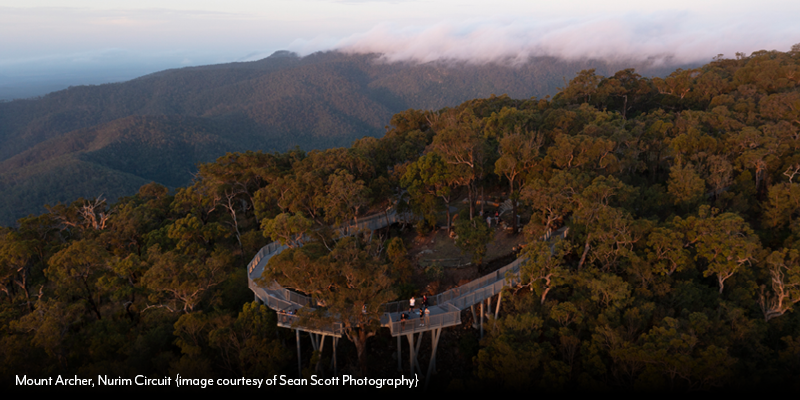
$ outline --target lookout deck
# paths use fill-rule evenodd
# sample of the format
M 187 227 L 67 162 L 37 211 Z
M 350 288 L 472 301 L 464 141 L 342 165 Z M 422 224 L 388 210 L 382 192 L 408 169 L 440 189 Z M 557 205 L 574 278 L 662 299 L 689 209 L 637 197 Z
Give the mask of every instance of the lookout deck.
M 408 300 L 383 304 L 384 313 L 380 317 L 381 326 L 389 329 L 393 337 L 397 337 L 398 345 L 398 370 L 401 370 L 401 336 L 406 336 L 409 343 L 411 369 L 421 372 L 417 358 L 422 336 L 426 332 L 431 332 L 433 345 L 432 355 L 428 369 L 428 379 L 435 366 L 435 357 L 439 337 L 443 328 L 462 324 L 461 312 L 469 308 L 475 317 L 475 306 L 480 304 L 480 328 L 483 335 L 484 302 L 488 302 L 493 296 L 501 294 L 503 287 L 519 279 L 520 267 L 527 260 L 520 257 L 506 266 L 463 285 L 428 298 L 430 314 L 421 318 L 412 312 Z M 262 287 L 255 283 L 261 277 L 269 259 L 289 247 L 273 242 L 263 247 L 248 265 L 248 283 L 256 298 L 272 309 L 279 313 L 278 326 L 296 330 L 298 341 L 298 363 L 300 359 L 299 331 L 311 333 L 313 349 L 321 351 L 326 336 L 332 336 L 334 344 L 334 369 L 336 341 L 343 335 L 342 322 L 336 322 L 335 316 L 328 322 L 317 321 L 310 323 L 302 324 L 300 318 L 288 312 L 305 307 L 314 308 L 316 305 L 311 297 L 296 293 L 280 286 L 276 281 L 266 287 Z M 358 223 L 339 228 L 340 234 L 346 236 L 365 230 L 373 231 L 402 220 L 395 212 L 391 212 L 364 219 Z M 400 315 L 404 312 L 409 312 L 411 317 L 403 321 Z M 550 240 L 549 231 L 541 240 Z M 499 296 L 495 316 L 499 310 Z

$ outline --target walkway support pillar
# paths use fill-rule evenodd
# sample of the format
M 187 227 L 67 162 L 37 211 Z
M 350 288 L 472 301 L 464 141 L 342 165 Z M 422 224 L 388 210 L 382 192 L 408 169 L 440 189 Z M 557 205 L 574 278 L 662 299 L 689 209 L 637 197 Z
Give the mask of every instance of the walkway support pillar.
M 414 348 L 415 350 L 413 332 L 407 335 L 406 334 L 409 344 L 409 357 L 410 373 L 412 373 L 413 375 L 415 363 L 415 357 Z
M 316 349 L 319 353 L 318 360 L 315 367 L 315 371 L 318 373 L 322 373 L 322 363 L 321 365 L 322 357 L 322 353 L 324 349 L 324 345 L 326 336 L 325 334 L 318 334 L 317 336 L 318 342 L 317 349 Z
M 300 337 L 299 329 L 296 329 L 296 342 L 297 346 L 298 366 L 298 377 L 302 379 L 301 358 Z
M 499 313 L 500 306 L 502 297 L 502 290 L 498 295 L 498 299 L 495 312 L 495 320 L 497 320 Z
M 336 350 L 338 342 L 338 338 L 334 336 L 332 336 L 333 356 L 332 360 L 331 361 L 331 365 L 334 371 L 334 376 L 338 375 L 337 365 L 336 356 Z
M 419 363 L 418 354 L 419 356 L 419 349 L 422 342 L 422 338 L 424 334 L 425 331 L 421 331 L 423 332 L 420 332 L 419 337 L 416 342 L 414 353 L 415 355 L 415 369 L 419 372 L 420 376 L 422 374 L 421 367 Z
M 398 369 L 397 367 L 398 372 L 402 372 L 401 350 L 401 337 L 399 334 L 397 337 L 397 351 Z
M 483 323 L 484 317 L 484 303 L 485 302 L 481 301 L 480 308 L 480 339 L 483 339 L 484 331 Z
M 438 328 L 431 331 L 432 335 L 432 348 L 431 357 L 426 377 L 425 386 L 427 388 L 428 383 L 430 380 L 431 374 L 436 372 L 436 354 L 438 347 L 438 342 L 442 332 L 442 328 Z
M 413 332 L 407 335 L 409 343 L 410 359 L 410 372 L 413 374 L 415 370 L 421 375 L 422 373 L 421 368 L 419 364 L 418 358 L 418 354 L 424 332 L 420 332 L 419 338 L 417 338 L 415 343 L 414 333 Z
M 476 316 L 474 304 L 469 306 L 472 314 L 473 322 L 472 324 L 473 328 L 478 328 L 478 323 L 477 316 Z

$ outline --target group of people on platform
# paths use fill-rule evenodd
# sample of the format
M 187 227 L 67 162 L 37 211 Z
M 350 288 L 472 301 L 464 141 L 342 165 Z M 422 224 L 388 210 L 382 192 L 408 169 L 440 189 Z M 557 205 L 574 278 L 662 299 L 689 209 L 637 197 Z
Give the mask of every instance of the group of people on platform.
M 423 327 L 429 320 L 430 315 L 429 302 L 427 295 L 423 295 L 422 303 L 419 309 L 419 317 L 420 327 Z M 409 301 L 409 313 L 403 312 L 400 317 L 401 323 L 401 329 L 405 329 L 407 319 L 408 320 L 416 313 L 415 308 L 416 300 L 413 295 Z
M 278 312 L 278 316 L 279 322 L 284 323 L 289 323 L 291 319 L 291 316 L 295 316 L 297 312 L 293 309 L 289 309 L 288 311 L 286 310 L 281 310 Z

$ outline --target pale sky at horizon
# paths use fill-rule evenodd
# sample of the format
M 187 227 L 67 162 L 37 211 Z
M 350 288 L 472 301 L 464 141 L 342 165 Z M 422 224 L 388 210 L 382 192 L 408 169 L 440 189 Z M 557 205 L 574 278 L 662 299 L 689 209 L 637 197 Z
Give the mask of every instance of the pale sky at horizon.
M 388 1 L 344 0 L 231 0 L 227 1 L 149 0 L 127 1 L 101 0 L 0 0 L 0 77 L 138 68 L 142 71 L 196 65 L 260 59 L 278 50 L 291 50 L 304 55 L 315 51 L 337 49 L 354 52 L 382 52 L 388 60 L 428 61 L 445 58 L 480 63 L 500 59 L 524 59 L 532 55 L 549 55 L 569 58 L 592 57 L 670 57 L 677 61 L 705 61 L 722 52 L 731 58 L 737 51 L 748 53 L 759 49 L 787 51 L 792 44 L 800 42 L 800 25 L 795 20 L 800 13 L 800 1 L 754 1 L 611 1 L 603 2 L 580 0 L 555 2 L 507 1 L 398 0 Z

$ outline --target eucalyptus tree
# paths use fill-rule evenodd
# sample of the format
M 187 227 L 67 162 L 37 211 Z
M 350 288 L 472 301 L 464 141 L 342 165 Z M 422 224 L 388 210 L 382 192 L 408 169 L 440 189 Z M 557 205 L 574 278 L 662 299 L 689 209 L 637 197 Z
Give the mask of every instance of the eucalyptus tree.
M 770 274 L 770 283 L 771 293 L 765 294 L 765 287 L 762 285 L 759 301 L 766 322 L 783 315 L 788 311 L 792 310 L 792 306 L 800 301 L 800 252 L 794 249 L 783 249 L 775 251 L 767 257 L 766 263 Z
M 147 288 L 149 304 L 146 308 L 160 308 L 176 313 L 189 313 L 196 310 L 203 300 L 218 295 L 212 291 L 228 278 L 228 272 L 232 264 L 232 256 L 231 252 L 222 248 L 218 248 L 212 251 L 200 247 L 190 253 L 174 250 L 163 251 L 157 244 L 148 250 L 147 261 L 150 265 L 142 278 L 143 286 Z
M 283 213 L 271 219 L 263 219 L 261 227 L 264 236 L 292 248 L 296 248 L 302 246 L 305 237 L 311 230 L 313 226 L 313 221 L 305 217 L 300 213 L 294 215 Z
M 95 315 L 98 319 L 102 319 L 101 307 L 106 299 L 102 290 L 98 285 L 99 278 L 108 273 L 107 261 L 108 253 L 96 240 L 84 239 L 72 243 L 67 247 L 52 256 L 49 261 L 45 274 L 49 279 L 56 284 L 56 295 L 61 299 L 68 302 L 79 301 L 85 304 Z
M 299 324 L 328 324 L 341 321 L 343 332 L 356 346 L 359 361 L 364 375 L 367 374 L 366 342 L 368 338 L 374 336 L 380 328 L 380 318 L 383 313 L 382 305 L 397 298 L 392 289 L 393 282 L 390 276 L 390 264 L 381 254 L 381 248 L 377 240 L 366 243 L 355 237 L 346 237 L 337 242 L 333 248 L 329 250 L 318 241 L 311 241 L 298 248 L 290 248 L 272 257 L 259 281 L 262 286 L 275 280 L 285 288 L 299 291 L 312 297 L 321 307 L 313 311 L 304 309 L 300 310 L 301 318 Z
M 625 184 L 613 176 L 598 176 L 573 199 L 575 203 L 573 217 L 575 221 L 586 228 L 586 236 L 584 249 L 577 267 L 579 271 L 584 264 L 592 244 L 599 236 L 607 234 L 606 230 L 613 221 L 625 214 L 620 210 L 615 208 L 616 205 L 622 204 L 632 197 L 636 189 Z
M 712 275 L 716 276 L 719 286 L 719 293 L 723 294 L 724 282 L 746 266 L 752 265 L 761 249 L 760 241 L 748 223 L 740 215 L 733 213 L 721 213 L 707 206 L 701 206 L 696 215 L 689 216 L 685 219 L 676 218 L 674 223 L 685 235 L 685 242 L 684 247 L 692 249 L 696 259 L 705 260 L 706 267 L 702 274 L 707 277 Z
M 602 102 L 614 109 L 619 110 L 623 119 L 626 119 L 629 111 L 636 108 L 643 99 L 650 94 L 653 90 L 647 79 L 643 79 L 632 67 L 621 71 L 616 72 L 613 76 L 601 80 L 598 84 L 598 94 Z
M 465 167 L 469 172 L 461 184 L 467 187 L 470 206 L 469 218 L 473 218 L 475 214 L 475 203 L 477 199 L 477 181 L 483 178 L 486 166 L 484 165 L 487 158 L 488 142 L 482 135 L 481 121 L 471 113 L 469 109 L 464 110 L 453 110 L 445 113 L 440 117 L 435 125 L 436 134 L 428 150 L 438 154 L 446 164 Z
M 538 237 L 546 232 L 557 228 L 559 224 L 564 222 L 574 209 L 574 197 L 579 194 L 589 183 L 587 174 L 579 174 L 574 171 L 554 170 L 549 177 L 541 177 L 531 178 L 529 183 L 522 189 L 521 199 L 529 205 L 532 210 L 531 222 L 525 229 L 534 228 L 533 224 L 538 224 L 537 231 L 533 236 Z
M 14 303 L 14 298 L 15 286 L 24 292 L 27 305 L 29 311 L 33 311 L 29 287 L 31 282 L 32 263 L 35 252 L 35 245 L 34 241 L 25 240 L 16 232 L 7 228 L 0 228 L 0 288 L 6 295 L 10 302 Z
M 675 205 L 681 205 L 685 208 L 690 209 L 694 209 L 701 201 L 705 199 L 705 182 L 695 170 L 691 164 L 683 164 L 679 162 L 672 166 L 668 183 L 668 193 L 673 197 Z
M 595 69 L 581 70 L 569 83 L 565 88 L 561 89 L 559 93 L 554 99 L 554 101 L 565 101 L 568 103 L 591 103 L 598 90 L 598 86 L 602 80 L 601 76 L 597 75 Z
M 464 253 L 472 255 L 472 262 L 476 264 L 481 264 L 487 252 L 487 246 L 494 238 L 494 230 L 488 226 L 486 222 L 482 219 L 478 218 L 470 220 L 464 210 L 459 215 L 454 225 L 454 230 L 456 234 L 456 246 Z
M 544 303 L 549 292 L 564 281 L 570 273 L 565 258 L 572 250 L 571 243 L 560 239 L 553 244 L 548 242 L 536 240 L 525 247 L 524 256 L 528 259 L 520 266 L 520 281 L 516 289 L 528 288 L 540 297 L 540 304 Z
M 438 153 L 430 153 L 422 156 L 414 162 L 408 165 L 400 182 L 408 191 L 411 196 L 412 207 L 421 211 L 430 207 L 429 202 L 424 199 L 428 196 L 437 197 L 442 200 L 447 217 L 446 225 L 449 233 L 451 226 L 451 216 L 450 205 L 455 193 L 455 189 L 470 179 L 470 172 L 465 165 L 458 164 L 454 165 L 446 163 Z
M 326 193 L 323 209 L 329 222 L 337 225 L 342 224 L 351 219 L 357 224 L 359 211 L 368 205 L 371 199 L 371 194 L 370 190 L 363 180 L 358 180 L 349 171 L 342 169 L 338 169 L 328 177 Z
M 517 232 L 518 226 L 517 216 L 518 212 L 518 203 L 520 196 L 520 191 L 526 181 L 523 176 L 530 171 L 539 161 L 539 150 L 543 143 L 543 136 L 538 132 L 534 133 L 528 132 L 523 133 L 518 130 L 516 132 L 506 135 L 501 139 L 499 151 L 500 157 L 495 164 L 495 171 L 504 175 L 509 180 L 509 196 L 512 200 L 512 216 L 514 232 Z

